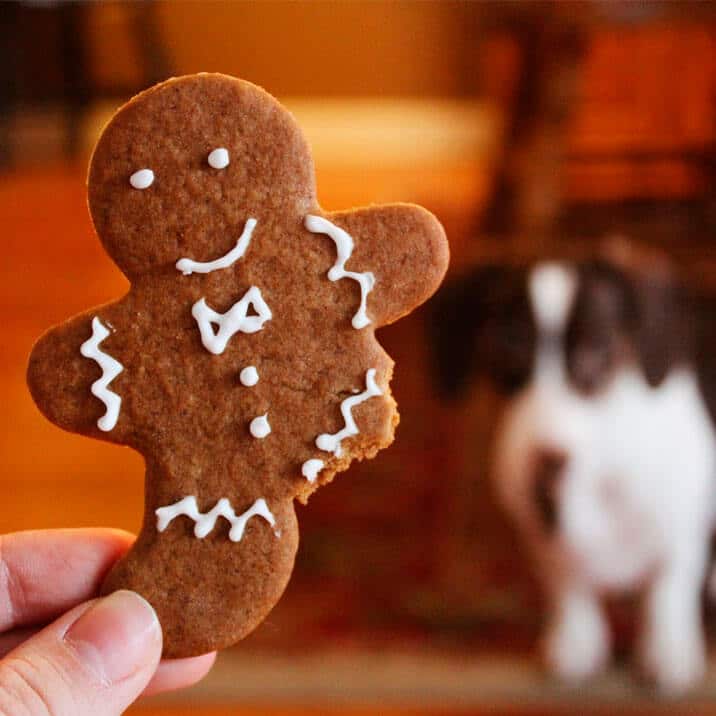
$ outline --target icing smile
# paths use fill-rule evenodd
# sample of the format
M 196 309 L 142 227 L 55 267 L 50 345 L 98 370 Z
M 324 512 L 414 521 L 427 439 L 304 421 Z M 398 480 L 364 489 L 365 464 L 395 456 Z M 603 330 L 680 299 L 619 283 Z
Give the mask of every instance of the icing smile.
M 227 268 L 243 257 L 249 246 L 253 232 L 257 224 L 257 220 L 253 218 L 249 218 L 246 222 L 243 232 L 237 242 L 236 246 L 224 255 L 211 261 L 205 262 L 201 262 L 186 258 L 179 259 L 176 263 L 176 268 L 186 276 L 195 273 L 207 274 L 216 270 Z

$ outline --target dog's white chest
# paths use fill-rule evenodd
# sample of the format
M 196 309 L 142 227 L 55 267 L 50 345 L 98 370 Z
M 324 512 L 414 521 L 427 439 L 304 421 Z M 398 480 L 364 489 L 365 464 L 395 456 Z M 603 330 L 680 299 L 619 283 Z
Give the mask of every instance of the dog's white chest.
M 612 588 L 629 587 L 646 576 L 681 539 L 690 521 L 702 525 L 705 518 L 701 513 L 712 510 L 714 457 L 712 428 L 692 373 L 678 370 L 657 389 L 649 388 L 637 371 L 625 370 L 618 375 L 604 395 L 593 401 L 592 438 L 580 447 L 589 454 L 575 455 L 572 469 L 566 474 L 561 497 L 561 538 L 567 551 L 587 577 L 597 585 Z

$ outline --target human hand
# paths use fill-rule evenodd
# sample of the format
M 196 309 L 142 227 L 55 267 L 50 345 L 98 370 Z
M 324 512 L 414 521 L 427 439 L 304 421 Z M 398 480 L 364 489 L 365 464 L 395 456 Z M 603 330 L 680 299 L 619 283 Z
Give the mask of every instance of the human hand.
M 122 713 L 138 696 L 185 687 L 200 680 L 210 669 L 216 657 L 213 653 L 194 658 L 161 661 L 162 633 L 154 611 L 146 601 L 133 592 L 120 591 L 103 598 L 96 598 L 103 579 L 109 569 L 128 549 L 133 539 L 128 533 L 106 529 L 79 529 L 24 532 L 0 536 L 0 716 L 13 716 L 20 713 L 29 716 L 110 716 Z

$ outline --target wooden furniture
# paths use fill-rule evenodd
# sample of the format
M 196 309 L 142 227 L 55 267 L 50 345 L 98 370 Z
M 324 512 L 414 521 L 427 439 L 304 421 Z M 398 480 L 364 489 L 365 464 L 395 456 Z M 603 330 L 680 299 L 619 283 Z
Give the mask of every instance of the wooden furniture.
M 63 122 L 65 156 L 72 159 L 80 148 L 83 116 L 90 103 L 108 94 L 131 94 L 138 86 L 151 85 L 171 74 L 162 42 L 159 37 L 153 0 L 146 0 L 140 3 L 107 3 L 104 9 L 85 2 L 52 2 L 48 3 L 14 2 L 3 3 L 0 27 L 0 167 L 23 159 L 12 154 L 12 122 L 15 112 L 34 106 L 59 105 Z M 99 12 L 116 16 L 111 40 L 116 42 L 117 36 L 125 36 L 135 71 L 131 82 L 115 77 L 110 87 L 102 85 L 91 56 L 92 20 Z M 106 42 L 106 34 L 100 34 L 99 42 Z

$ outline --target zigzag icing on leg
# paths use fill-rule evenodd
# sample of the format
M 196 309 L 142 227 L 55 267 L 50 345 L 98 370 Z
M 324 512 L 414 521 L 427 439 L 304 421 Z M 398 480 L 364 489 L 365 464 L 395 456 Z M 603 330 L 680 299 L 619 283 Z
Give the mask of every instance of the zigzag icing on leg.
M 194 535 L 201 540 L 208 535 L 214 528 L 218 518 L 223 517 L 232 525 L 229 534 L 230 541 L 237 542 L 242 539 L 246 525 L 251 517 L 258 516 L 267 521 L 271 527 L 275 527 L 276 521 L 264 498 L 257 499 L 249 509 L 237 516 L 228 498 L 221 498 L 208 513 L 200 513 L 195 496 L 188 496 L 172 505 L 161 507 L 155 510 L 157 518 L 157 530 L 162 533 L 175 518 L 184 515 L 195 521 Z M 280 537 L 280 532 L 275 531 L 276 536 Z

